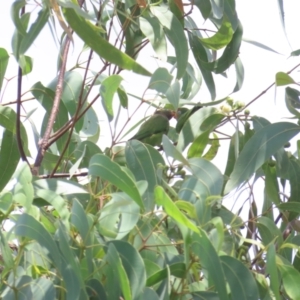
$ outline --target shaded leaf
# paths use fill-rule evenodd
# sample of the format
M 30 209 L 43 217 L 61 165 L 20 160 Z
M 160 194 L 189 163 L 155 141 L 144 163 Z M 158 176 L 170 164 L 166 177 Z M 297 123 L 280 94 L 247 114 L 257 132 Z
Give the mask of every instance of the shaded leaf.
M 251 177 L 254 172 L 273 154 L 277 152 L 282 146 L 300 131 L 300 127 L 292 123 L 284 122 L 272 124 L 264 127 L 253 135 L 246 144 L 240 154 L 237 160 L 233 171 L 228 182 L 227 183 L 225 189 L 225 193 L 227 193 L 240 184 Z
M 160 93 L 166 94 L 168 90 L 170 87 L 173 76 L 169 73 L 167 69 L 163 68 L 157 68 L 151 77 L 151 79 L 148 86 L 149 89 L 153 89 Z
M 109 181 L 110 182 L 126 193 L 142 208 L 144 208 L 144 204 L 140 194 L 135 183 L 121 167 L 117 164 L 111 161 L 107 156 L 100 154 L 96 154 L 91 158 L 89 166 L 89 175 L 98 176 Z
M 147 211 L 152 211 L 154 206 L 154 187 L 160 183 L 156 175 L 158 163 L 164 165 L 165 163 L 162 157 L 157 150 L 150 146 L 144 144 L 136 140 L 133 140 L 126 143 L 125 154 L 128 167 L 133 173 L 137 181 L 144 180 L 148 183 L 147 191 L 143 196 L 144 203 Z
M 12 132 L 6 129 L 3 132 L 0 151 L 0 170 L 2 170 L 0 176 L 0 191 L 4 190 L 3 189 L 10 180 L 16 169 L 20 159 L 20 156 L 18 147 L 16 137 Z
M 236 259 L 232 257 L 228 256 L 220 256 L 221 263 L 228 283 L 230 287 L 232 299 L 236 299 L 255 300 L 259 299 L 259 296 L 257 288 L 256 283 L 251 273 L 247 267 L 243 263 Z
M 182 78 L 186 71 L 186 67 L 188 62 L 188 46 L 186 38 L 181 24 L 177 18 L 169 11 L 164 8 L 166 7 L 154 6 L 150 7 L 152 14 L 157 17 L 159 21 L 162 25 L 167 36 L 169 40 L 175 49 L 177 60 L 177 74 L 176 78 L 178 79 Z

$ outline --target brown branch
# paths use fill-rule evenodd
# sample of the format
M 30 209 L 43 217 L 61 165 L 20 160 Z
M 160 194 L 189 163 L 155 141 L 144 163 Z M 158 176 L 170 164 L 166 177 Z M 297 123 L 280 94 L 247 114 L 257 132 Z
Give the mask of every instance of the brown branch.
M 55 121 L 59 110 L 59 106 L 61 97 L 63 90 L 64 77 L 66 66 L 67 61 L 67 57 L 71 40 L 67 37 L 66 38 L 66 39 L 62 57 L 62 64 L 61 66 L 55 93 L 55 95 L 52 108 L 46 129 L 43 137 L 39 143 L 39 147 L 37 156 L 35 161 L 34 166 L 32 169 L 32 174 L 34 175 L 38 175 L 40 166 L 45 154 L 45 152 L 48 146 L 48 143 L 53 127 Z
M 252 100 L 246 105 L 245 106 L 243 109 L 247 108 L 250 105 L 259 98 L 263 95 L 272 87 L 277 83 L 275 82 L 274 82 L 264 90 Z M 300 66 L 300 63 L 298 64 L 289 71 L 286 73 L 289 74 L 292 72 Z

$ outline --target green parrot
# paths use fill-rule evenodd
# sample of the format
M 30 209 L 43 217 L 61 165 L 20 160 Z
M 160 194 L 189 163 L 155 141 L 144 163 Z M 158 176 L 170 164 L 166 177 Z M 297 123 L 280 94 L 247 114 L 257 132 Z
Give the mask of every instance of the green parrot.
M 196 104 L 192 109 L 188 109 L 184 107 L 178 108 L 176 115 L 177 121 L 176 128 L 175 128 L 178 133 L 180 132 L 185 123 L 189 118 L 189 117 L 201 108 L 202 108 L 201 104 Z
M 160 146 L 162 141 L 162 138 L 163 134 L 167 134 L 169 130 L 169 120 L 174 116 L 174 112 L 170 111 L 172 110 L 168 110 L 160 109 L 162 110 L 157 110 L 149 119 L 142 124 L 138 131 L 130 140 L 131 140 L 135 139 L 153 146 Z

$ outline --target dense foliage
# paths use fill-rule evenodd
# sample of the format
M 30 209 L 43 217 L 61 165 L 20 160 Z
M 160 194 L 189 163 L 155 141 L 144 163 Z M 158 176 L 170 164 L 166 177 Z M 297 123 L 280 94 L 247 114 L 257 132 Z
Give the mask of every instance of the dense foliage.
M 230 92 L 240 91 L 244 78 L 244 68 L 239 53 L 243 35 L 243 27 L 236 11 L 234 0 L 154 1 L 51 0 L 39 1 L 18 0 L 11 3 L 11 15 L 15 28 L 12 38 L 12 51 L 0 47 L 0 90 L 3 101 L 0 107 L 1 142 L 0 157 L 0 217 L 2 224 L 0 235 L 0 299 L 110 299 L 223 299 L 300 299 L 299 217 L 300 213 L 300 181 L 299 140 L 295 154 L 288 152 L 289 141 L 300 132 L 300 128 L 294 120 L 271 123 L 262 116 L 252 116 L 245 104 L 228 97 L 217 99 L 217 77 L 226 75 L 229 68 L 236 73 L 236 82 Z M 28 91 L 23 88 L 24 78 L 37 78 L 32 57 L 26 55 L 36 40 L 45 34 L 44 28 L 48 23 L 52 31 L 52 40 L 46 40 L 60 45 L 59 52 L 50 54 L 58 57 L 51 84 L 44 84 L 37 79 Z M 278 72 L 274 86 L 286 86 L 285 95 L 286 106 L 294 119 L 300 119 L 299 93 L 289 73 Z M 247 205 L 240 203 L 238 211 L 231 211 L 223 202 L 224 197 L 234 197 L 248 189 Z M 18 62 L 17 82 L 6 77 L 6 72 L 13 60 Z M 259 208 L 251 193 L 256 183 L 262 186 L 259 197 L 264 200 Z M 12 102 L 6 96 L 6 87 L 14 83 L 18 98 Z M 198 91 L 207 87 L 211 99 L 199 102 Z M 75 49 L 80 51 L 76 63 L 69 63 L 68 58 Z M 225 171 L 221 171 L 216 162 L 219 157 L 226 161 Z M 236 130 L 227 130 L 230 123 Z

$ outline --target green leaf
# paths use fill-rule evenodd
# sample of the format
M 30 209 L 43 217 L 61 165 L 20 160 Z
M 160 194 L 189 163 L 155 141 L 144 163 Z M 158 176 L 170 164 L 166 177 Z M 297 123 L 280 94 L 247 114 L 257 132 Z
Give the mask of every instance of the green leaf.
M 86 248 L 85 252 L 86 252 L 87 263 L 88 267 L 88 271 L 90 274 L 94 272 L 93 263 L 93 256 L 92 249 L 91 244 L 92 246 L 92 241 L 90 233 L 90 227 L 88 221 L 87 216 L 82 206 L 78 201 L 79 200 L 75 199 L 73 201 L 71 213 L 71 222 L 78 230 L 81 236 L 82 240 L 82 242 Z
M 3 132 L 0 151 L 0 170 L 2 170 L 0 176 L 0 190 L 1 192 L 6 185 L 11 179 L 16 169 L 20 159 L 19 149 L 17 144 L 16 137 L 12 132 L 6 129 Z
M 174 109 L 177 109 L 179 105 L 180 95 L 180 85 L 178 80 L 176 79 L 174 83 L 170 86 L 166 93 L 166 96 L 169 102 L 169 103 L 173 105 Z
M 297 50 L 293 51 L 292 51 L 290 55 L 291 56 L 299 56 L 300 54 L 300 49 Z
M 14 110 L 9 107 L 0 105 L 0 126 L 2 126 L 13 133 L 16 134 L 16 114 Z M 21 136 L 23 144 L 24 149 L 26 154 L 29 153 L 28 148 L 27 150 L 28 145 L 27 134 L 24 126 L 21 122 Z
M 0 92 L 2 88 L 3 81 L 7 67 L 9 59 L 9 55 L 7 51 L 3 48 L 0 48 Z
M 173 76 L 169 73 L 167 69 L 163 68 L 157 68 L 151 77 L 151 79 L 148 86 L 149 89 L 153 89 L 160 93 L 166 94 L 168 90 L 170 87 Z
M 120 102 L 121 106 L 124 108 L 128 108 L 128 97 L 125 91 L 122 87 L 119 87 L 117 90 L 118 95 Z
M 140 26 L 140 28 L 143 33 L 149 40 L 151 45 L 155 52 L 157 56 L 160 60 L 165 61 L 167 60 L 167 45 L 165 35 L 162 27 L 159 21 L 156 17 L 145 16 L 139 18 Z
M 298 118 L 300 118 L 300 114 L 297 109 L 299 109 L 300 107 L 300 103 L 299 99 L 300 93 L 298 90 L 288 87 L 285 90 L 285 100 L 286 106 L 290 113 L 291 113 L 297 117 Z
M 144 203 L 139 192 L 135 182 L 132 179 L 119 165 L 111 161 L 107 156 L 100 154 L 96 154 L 91 158 L 89 166 L 89 175 L 98 176 L 106 180 L 107 180 L 126 193 L 143 209 L 144 207 Z
M 300 278 L 300 274 L 294 267 L 284 264 L 282 260 L 277 256 L 276 259 L 277 266 L 281 274 L 283 284 L 285 291 L 290 298 L 291 299 L 298 299 L 298 298 L 300 294 L 300 288 L 299 284 Z
M 277 72 L 275 78 L 275 82 L 277 86 L 282 86 L 290 84 L 296 83 L 287 73 L 281 72 Z
M 244 68 L 241 59 L 238 57 L 235 62 L 236 78 L 236 84 L 233 90 L 233 93 L 239 91 L 242 87 L 244 80 Z
M 4 193 L 0 193 L 0 210 L 4 215 L 8 214 L 9 211 L 13 209 L 13 196 L 11 192 L 2 192 Z M 1 156 L 1 152 L 0 154 Z
M 100 36 L 98 29 L 93 24 L 76 13 L 75 9 L 69 8 L 64 8 L 63 10 L 64 16 L 71 27 L 84 42 L 102 58 L 118 66 L 123 69 L 131 70 L 138 74 L 149 76 L 150 74 L 147 70 L 126 54 L 121 51 L 112 45 L 106 40 Z
M 195 0 L 194 4 L 197 6 L 200 11 L 204 19 L 206 19 L 210 16 L 212 9 L 211 3 L 210 1 L 196 0 Z
M 186 71 L 188 60 L 188 46 L 186 37 L 184 33 L 183 28 L 180 22 L 172 12 L 168 10 L 164 7 L 156 6 L 151 6 L 150 8 L 153 15 L 157 17 L 159 21 L 162 25 L 167 36 L 169 40 L 175 49 L 176 56 L 177 60 L 177 74 L 176 78 L 178 79 L 182 78 Z
M 276 264 L 276 252 L 275 245 L 273 244 L 269 245 L 269 246 L 267 250 L 266 261 L 266 272 L 268 272 L 270 279 L 270 286 L 275 296 L 276 300 L 282 299 L 279 293 L 280 289 L 279 277 L 278 274 Z
M 283 240 L 281 231 L 277 228 L 274 222 L 270 218 L 263 216 L 258 218 L 257 223 L 257 227 L 261 237 L 264 245 L 267 245 L 271 243 L 275 240 L 279 247 L 282 244 Z
M 146 279 L 145 266 L 143 261 L 139 253 L 133 246 L 126 242 L 122 241 L 113 241 L 108 243 L 109 247 L 113 244 L 119 255 L 122 261 L 122 264 L 126 272 L 129 282 L 131 290 L 132 298 L 129 299 L 137 299 L 142 292 L 146 285 Z M 115 259 L 114 257 L 113 255 L 113 259 Z
M 16 0 L 18 1 L 14 1 L 14 2 L 11 6 L 11 17 L 14 24 L 18 32 L 23 36 L 27 35 L 26 34 L 26 29 L 21 21 L 20 17 L 20 10 L 26 5 L 26 1 L 24 0 Z
M 164 150 L 166 155 L 171 157 L 181 162 L 186 165 L 189 165 L 189 163 L 182 153 L 174 146 L 166 135 L 163 135 L 163 140 L 162 138 L 163 146 Z
M 109 121 L 113 121 L 112 120 L 114 116 L 113 109 L 113 100 L 114 96 L 118 89 L 123 78 L 119 75 L 112 75 L 103 80 L 103 81 L 100 88 L 100 94 L 102 98 L 102 103 L 105 110 L 107 114 Z
M 46 111 L 45 119 L 43 124 L 42 133 L 44 133 L 46 124 L 51 113 L 53 105 L 53 101 L 55 96 L 55 92 L 51 89 L 43 86 L 41 82 L 36 82 L 31 88 L 31 92 L 33 95 L 40 103 Z M 65 103 L 60 100 L 58 113 L 53 127 L 54 131 L 57 131 L 63 127 L 69 120 L 68 116 L 68 112 L 64 104 Z M 68 133 L 63 134 L 57 141 L 58 150 L 61 152 L 64 148 L 68 138 Z M 68 155 L 68 152 L 65 154 Z
M 213 100 L 216 98 L 216 90 L 215 86 L 214 79 L 211 72 L 206 67 L 206 63 L 208 63 L 208 59 L 206 51 L 199 39 L 196 35 L 189 33 L 188 35 L 191 48 L 192 51 L 197 64 L 199 67 L 201 71 L 202 75 L 210 93 Z
M 48 278 L 40 277 L 35 280 L 30 284 L 33 296 L 34 295 L 34 300 L 46 300 L 55 299 L 55 297 L 56 291 L 54 287 L 54 283 L 49 279 Z
M 177 222 L 185 226 L 195 232 L 199 233 L 199 230 L 196 225 L 192 222 L 181 212 L 170 198 L 166 193 L 162 187 L 158 186 L 157 186 L 154 191 L 156 204 L 159 205 L 163 206 L 167 214 Z
M 62 221 L 68 229 L 69 225 L 69 218 L 70 214 L 68 204 L 63 197 L 59 196 L 58 194 L 53 191 L 49 189 L 37 189 L 35 192 L 35 196 L 43 199 L 49 203 L 56 210 Z
M 280 54 L 280 53 L 269 47 L 264 44 L 263 44 L 259 42 L 244 38 L 242 39 L 244 43 L 245 42 L 251 44 L 255 46 L 271 52 L 278 54 Z
M 243 263 L 236 259 L 232 257 L 228 256 L 220 256 L 221 263 L 228 283 L 230 287 L 232 300 L 233 299 L 255 300 L 259 299 L 259 296 L 257 288 L 256 283 L 251 273 L 247 267 Z
M 201 158 L 192 158 L 188 160 L 189 162 L 189 168 L 194 176 L 201 182 L 206 186 L 211 196 L 212 195 L 220 195 L 222 190 L 223 182 L 223 176 L 219 169 L 213 164 L 205 159 Z
M 232 38 L 234 33 L 230 22 L 226 19 L 228 18 L 224 18 L 221 26 L 217 32 L 212 36 L 208 38 L 200 38 L 201 43 L 206 47 L 213 50 L 218 50 L 228 45 Z
M 14 201 L 24 206 L 28 212 L 30 210 L 34 195 L 34 190 L 32 184 L 32 174 L 30 169 L 27 163 L 23 162 L 16 172 L 15 177 L 17 180 L 17 182 L 14 187 L 13 192 Z
M 239 23 L 239 25 L 234 33 L 232 38 L 230 42 L 226 47 L 221 57 L 218 59 L 212 62 L 206 63 L 206 62 L 202 65 L 208 70 L 212 71 L 218 74 L 222 73 L 228 69 L 236 60 L 239 54 L 240 47 L 242 39 L 243 29 L 241 23 Z
M 121 239 L 129 233 L 136 225 L 140 217 L 140 208 L 127 194 L 123 193 L 113 193 L 111 199 L 101 210 L 101 214 L 99 220 L 99 232 L 105 236 L 116 239 L 116 240 Z
M 59 251 L 53 239 L 50 234 L 42 225 L 42 224 L 35 219 L 31 216 L 25 213 L 19 216 L 17 222 L 16 221 L 15 234 L 17 235 L 30 238 L 36 240 L 40 245 L 48 250 L 47 255 L 59 269 L 61 265 L 61 259 Z
M 35 22 L 30 26 L 29 30 L 26 34 L 22 40 L 20 44 L 20 54 L 24 54 L 33 43 L 36 38 L 39 34 L 47 22 L 49 17 L 49 9 L 41 9 L 38 14 L 38 16 Z
M 159 184 L 156 172 L 157 172 L 157 165 L 160 164 L 164 165 L 165 163 L 162 157 L 157 150 L 150 146 L 136 140 L 126 142 L 125 152 L 126 160 L 128 167 L 134 175 L 137 181 L 144 180 L 148 183 L 147 191 L 143 196 L 144 204 L 145 202 L 146 211 L 152 211 L 154 207 L 154 190 L 155 186 Z
M 220 260 L 214 247 L 210 241 L 205 231 L 201 230 L 200 234 L 193 233 L 189 235 L 185 236 L 185 242 L 196 255 L 200 258 L 201 264 L 208 274 L 207 275 L 209 282 L 213 283 L 218 292 L 220 300 L 228 300 L 229 298 L 227 294 L 226 285 L 225 274 Z
M 179 151 L 183 151 L 189 143 L 193 142 L 196 138 L 205 132 L 213 130 L 215 126 L 219 124 L 220 120 L 224 118 L 224 115 L 218 113 L 218 111 L 216 108 L 208 107 L 204 107 L 195 112 L 184 124 L 183 128 L 180 132 L 178 139 L 177 148 Z
M 19 64 L 22 70 L 22 74 L 23 76 L 28 74 L 32 71 L 33 65 L 33 61 L 31 57 L 21 54 L 20 53 L 19 60 Z
M 1 230 L 0 233 L 0 247 L 2 259 L 2 261 L 6 269 L 12 269 L 14 265 L 14 260 L 12 254 L 12 252 L 8 244 L 7 239 L 7 234 L 5 237 L 4 232 L 4 231 Z
M 294 124 L 286 122 L 281 122 L 265 126 L 251 137 L 244 147 L 237 160 L 233 171 L 228 182 L 227 183 L 225 189 L 226 194 L 243 182 L 251 177 L 255 171 L 257 171 L 262 165 L 271 155 L 275 153 L 288 141 L 300 131 L 300 127 Z

